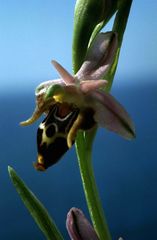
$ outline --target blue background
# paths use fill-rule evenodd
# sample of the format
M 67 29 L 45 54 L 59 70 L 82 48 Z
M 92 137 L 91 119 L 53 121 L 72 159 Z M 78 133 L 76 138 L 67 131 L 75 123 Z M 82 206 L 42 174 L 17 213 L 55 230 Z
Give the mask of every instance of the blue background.
M 71 54 L 74 1 L 62 2 L 62 4 L 56 0 L 13 1 L 9 0 L 0 0 L 0 27 L 1 31 L 0 42 L 0 109 L 1 113 L 0 130 L 0 228 L 0 239 L 44 239 L 44 237 L 28 213 L 12 185 L 8 176 L 7 165 L 12 165 L 27 184 L 45 205 L 64 235 L 65 239 L 69 239 L 65 228 L 65 221 L 68 210 L 73 206 L 81 208 L 88 215 L 80 178 L 75 152 L 74 148 L 67 153 L 59 163 L 44 173 L 36 172 L 31 164 L 36 160 L 36 130 L 40 121 L 29 127 L 19 127 L 19 122 L 28 118 L 34 109 L 34 89 L 42 81 L 59 77 L 50 64 L 51 59 L 55 59 L 62 63 L 71 73 L 72 69 Z M 93 151 L 94 169 L 103 204 L 112 235 L 115 240 L 121 236 L 126 240 L 140 240 L 157 239 L 156 229 L 157 225 L 157 147 L 157 68 L 156 64 L 157 54 L 157 4 L 155 0 L 145 1 L 135 1 L 133 3 L 122 47 L 119 64 L 111 93 L 123 104 L 134 120 L 137 132 L 137 138 L 132 141 L 126 141 L 118 136 L 103 129 L 98 130 Z M 112 22 L 104 30 L 111 29 Z

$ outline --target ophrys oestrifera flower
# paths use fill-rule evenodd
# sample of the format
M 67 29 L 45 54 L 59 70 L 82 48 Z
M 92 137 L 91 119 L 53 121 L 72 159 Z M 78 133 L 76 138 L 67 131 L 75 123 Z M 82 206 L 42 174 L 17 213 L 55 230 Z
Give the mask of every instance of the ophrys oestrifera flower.
M 43 113 L 47 114 L 44 120 L 39 126 L 37 134 L 38 160 L 35 166 L 38 170 L 44 170 L 58 161 L 61 157 L 73 144 L 78 130 L 89 130 L 95 126 L 105 127 L 109 130 L 113 131 L 127 139 L 132 139 L 135 135 L 134 126 L 128 114 L 118 101 L 112 96 L 104 91 L 107 81 L 102 79 L 107 73 L 114 59 L 117 48 L 117 35 L 112 32 L 108 32 L 99 34 L 90 48 L 83 64 L 75 76 L 73 76 L 63 67 L 57 61 L 51 61 L 61 77 L 60 79 L 46 81 L 39 85 L 36 90 L 36 108 L 31 118 L 26 121 L 21 123 L 21 125 L 28 125 L 36 121 Z

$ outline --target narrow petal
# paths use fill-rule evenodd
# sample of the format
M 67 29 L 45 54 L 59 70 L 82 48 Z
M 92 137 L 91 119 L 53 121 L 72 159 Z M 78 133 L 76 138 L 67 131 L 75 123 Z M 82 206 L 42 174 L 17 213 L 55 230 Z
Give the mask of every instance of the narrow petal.
M 88 93 L 92 91 L 96 90 L 102 87 L 105 87 L 107 83 L 107 81 L 105 80 L 95 80 L 97 81 L 91 80 L 87 80 L 85 81 L 81 81 L 80 86 L 81 91 L 84 93 Z
M 75 82 L 75 78 L 62 66 L 56 61 L 53 60 L 51 61 L 54 66 L 60 75 L 63 79 L 64 81 L 67 85 L 70 84 L 74 84 Z
M 97 235 L 93 228 L 86 218 L 81 210 L 76 208 L 72 208 L 69 212 L 67 216 L 67 219 L 66 224 L 68 232 L 72 240 L 99 240 Z
M 96 112 L 94 118 L 97 123 L 102 127 L 104 127 L 108 129 L 109 130 L 113 131 L 127 139 L 131 139 L 135 137 L 135 128 L 133 123 L 130 117 L 126 111 L 122 106 L 114 97 L 107 93 L 100 91 L 94 91 L 96 92 L 92 93 L 93 97 L 98 100 L 97 101 Z
M 76 78 L 80 80 L 90 79 L 97 80 L 95 79 L 100 79 L 104 77 L 111 65 L 114 59 L 115 54 L 117 50 L 118 43 L 117 38 L 117 34 L 113 32 L 105 32 L 107 33 L 102 33 L 98 34 L 90 48 L 85 59 L 85 60 L 80 69 L 76 74 Z

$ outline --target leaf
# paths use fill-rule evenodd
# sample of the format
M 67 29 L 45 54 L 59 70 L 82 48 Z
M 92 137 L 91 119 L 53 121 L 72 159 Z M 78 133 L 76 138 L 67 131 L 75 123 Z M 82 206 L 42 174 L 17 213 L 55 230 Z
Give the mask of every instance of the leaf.
M 63 240 L 63 238 L 61 234 L 57 228 L 54 222 L 49 215 L 47 211 L 40 201 L 37 198 L 34 194 L 25 184 L 16 173 L 14 169 L 12 167 L 8 166 L 8 171 L 11 179 L 17 191 L 26 207 L 29 211 L 34 220 L 40 229 L 48 240 Z

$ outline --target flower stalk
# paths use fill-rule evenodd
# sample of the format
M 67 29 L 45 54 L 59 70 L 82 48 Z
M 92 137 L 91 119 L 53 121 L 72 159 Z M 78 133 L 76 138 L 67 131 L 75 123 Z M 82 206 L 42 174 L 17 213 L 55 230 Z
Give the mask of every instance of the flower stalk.
M 97 129 L 96 128 L 90 132 L 90 136 L 84 136 L 84 132 L 79 132 L 77 137 L 76 144 L 76 149 L 78 157 L 78 160 L 82 182 L 86 199 L 89 211 L 94 228 L 97 233 L 100 239 L 112 240 L 110 234 L 104 214 L 96 183 L 94 175 L 94 172 L 92 164 L 92 146 L 95 134 Z
M 92 148 L 94 139 L 96 132 L 96 128 L 86 132 L 81 131 L 77 133 L 76 144 L 76 149 L 82 182 L 86 199 L 87 204 L 93 225 L 96 232 L 100 240 L 111 240 L 111 237 L 107 223 L 104 213 L 99 194 L 97 187 L 93 169 L 92 162 Z M 118 62 L 121 47 L 124 33 L 129 15 L 130 9 L 133 0 L 125 1 L 118 1 L 118 9 L 112 30 L 118 34 L 118 46 L 116 55 L 114 60 L 105 78 L 109 83 L 106 89 L 109 92 L 111 88 L 116 70 Z M 73 60 L 74 70 L 79 68 L 79 67 L 85 59 L 80 59 L 80 53 L 73 49 L 73 52 L 75 52 L 75 55 L 73 55 Z M 89 41 L 91 44 L 90 38 Z M 75 41 L 75 35 L 74 38 Z

